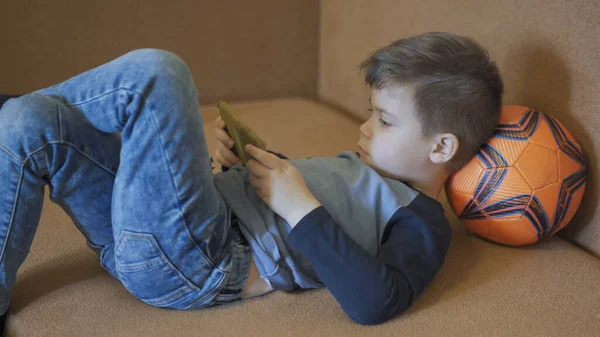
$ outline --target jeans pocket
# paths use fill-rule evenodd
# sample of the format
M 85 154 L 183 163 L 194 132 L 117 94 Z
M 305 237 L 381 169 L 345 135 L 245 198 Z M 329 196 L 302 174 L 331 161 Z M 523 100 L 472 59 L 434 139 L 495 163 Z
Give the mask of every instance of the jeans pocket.
M 123 231 L 115 248 L 116 268 L 122 283 L 130 293 L 142 301 L 152 306 L 159 307 L 169 307 L 195 292 L 200 290 L 184 276 L 167 258 L 153 235 Z

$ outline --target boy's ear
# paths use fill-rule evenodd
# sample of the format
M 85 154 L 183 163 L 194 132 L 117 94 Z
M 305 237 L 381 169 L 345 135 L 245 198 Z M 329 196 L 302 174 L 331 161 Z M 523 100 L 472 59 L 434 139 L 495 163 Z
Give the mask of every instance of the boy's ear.
M 459 140 L 454 134 L 450 133 L 445 133 L 443 134 L 439 134 L 434 137 L 433 142 L 432 149 L 430 153 L 430 160 L 434 163 L 438 164 L 442 164 L 450 161 L 456 154 L 458 150 L 459 146 Z

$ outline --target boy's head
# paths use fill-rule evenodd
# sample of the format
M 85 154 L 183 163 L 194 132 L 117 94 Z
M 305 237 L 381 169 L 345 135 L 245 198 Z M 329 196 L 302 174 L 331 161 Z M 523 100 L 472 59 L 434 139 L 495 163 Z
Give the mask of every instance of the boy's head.
M 383 175 L 417 185 L 429 184 L 443 175 L 443 180 L 466 164 L 492 135 L 497 125 L 502 105 L 503 83 L 496 64 L 489 59 L 487 51 L 472 39 L 448 33 L 428 33 L 399 40 L 374 52 L 359 65 L 365 73 L 365 80 L 372 92 L 370 99 L 372 117 L 360 127 L 361 135 L 359 146 L 370 155 L 362 159 Z

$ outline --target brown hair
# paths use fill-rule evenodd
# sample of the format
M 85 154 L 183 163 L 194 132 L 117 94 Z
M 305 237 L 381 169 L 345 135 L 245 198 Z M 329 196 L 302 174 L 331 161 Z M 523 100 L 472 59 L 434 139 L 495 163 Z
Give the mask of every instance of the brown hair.
M 455 157 L 447 164 L 447 170 L 451 173 L 458 171 L 476 154 L 481 146 L 491 137 L 497 126 L 502 106 L 503 83 L 496 63 L 490 60 L 488 52 L 473 39 L 449 33 L 433 32 L 397 40 L 375 51 L 359 65 L 361 71 L 365 71 L 365 81 L 370 87 L 378 90 L 395 86 L 404 86 L 411 87 L 413 94 L 413 100 L 421 123 L 423 136 L 429 137 L 437 133 L 452 133 L 459 139 L 459 147 Z

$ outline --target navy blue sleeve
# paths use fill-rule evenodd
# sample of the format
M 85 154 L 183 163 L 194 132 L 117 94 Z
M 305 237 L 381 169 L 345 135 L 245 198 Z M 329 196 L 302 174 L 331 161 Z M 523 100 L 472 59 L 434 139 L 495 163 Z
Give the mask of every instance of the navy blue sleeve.
M 424 219 L 405 206 L 397 211 L 387 225 L 382 238 L 382 245 L 374 258 L 346 234 L 322 205 L 307 215 L 288 234 L 288 244 L 308 258 L 320 279 L 335 298 L 349 318 L 360 324 L 371 325 L 382 323 L 408 308 L 441 268 L 450 242 L 450 226 L 446 223 L 432 225 L 425 222 L 432 219 Z

